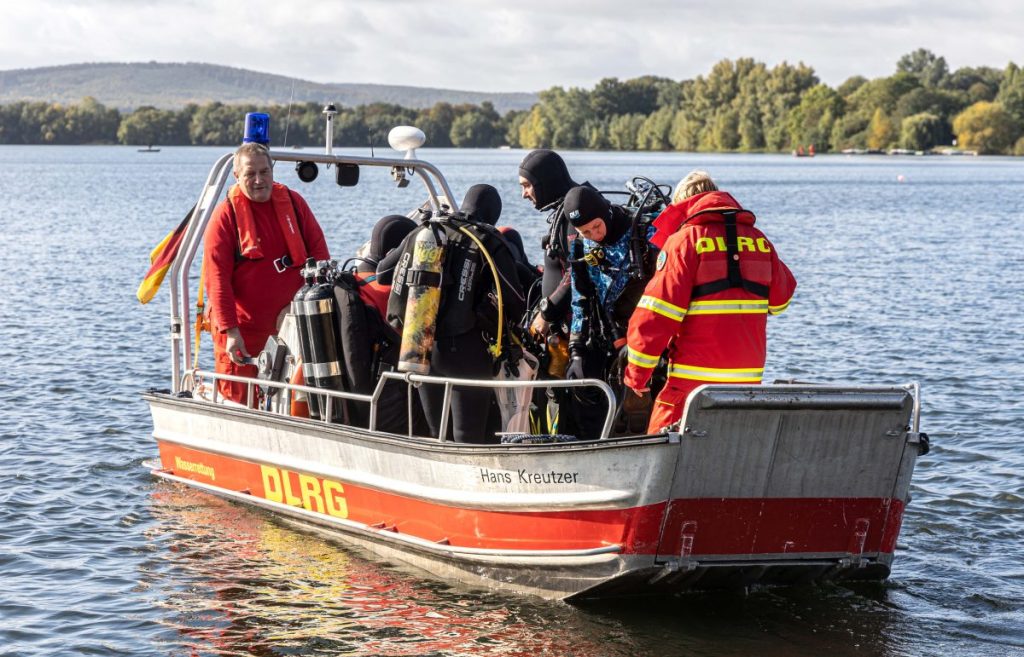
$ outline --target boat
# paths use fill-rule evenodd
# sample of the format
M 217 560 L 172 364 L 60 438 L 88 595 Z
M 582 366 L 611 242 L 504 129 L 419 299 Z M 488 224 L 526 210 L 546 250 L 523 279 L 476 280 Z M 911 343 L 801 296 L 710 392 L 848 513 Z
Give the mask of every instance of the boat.
M 149 145 L 145 148 L 141 148 L 137 149 L 137 152 L 144 153 L 160 152 L 161 148 L 155 148 L 151 145 Z
M 385 371 L 371 395 L 320 389 L 264 378 L 233 377 L 199 369 L 193 359 L 190 313 L 195 260 L 205 227 L 230 175 L 232 153 L 226 153 L 213 164 L 170 270 L 170 387 L 142 394 L 151 412 L 159 460 L 148 464 L 155 477 L 256 507 L 303 531 L 316 532 L 467 585 L 567 601 L 627 596 L 671 594 L 687 590 L 857 580 L 882 581 L 890 574 L 916 461 L 929 444 L 921 430 L 919 385 L 826 385 L 796 381 L 762 385 L 707 385 L 691 394 L 678 428 L 655 435 L 616 435 L 615 392 L 605 381 L 478 381 Z M 611 401 L 599 439 L 558 441 L 549 436 L 529 436 L 495 445 L 461 444 L 429 436 L 378 431 L 380 391 L 387 385 L 444 386 L 443 422 L 447 422 L 453 386 L 504 388 L 592 386 Z M 416 139 L 391 141 L 406 157 L 372 158 L 332 153 L 329 136 L 324 154 L 270 150 L 277 163 L 312 162 L 345 170 L 384 168 L 400 188 L 416 180 L 423 189 L 422 212 L 432 216 L 458 206 L 440 169 L 415 156 Z M 367 427 L 288 415 L 292 395 L 319 394 L 331 419 L 331 404 L 364 404 L 370 408 Z M 217 379 L 245 382 L 250 402 L 273 389 L 277 404 L 241 405 L 218 399 Z

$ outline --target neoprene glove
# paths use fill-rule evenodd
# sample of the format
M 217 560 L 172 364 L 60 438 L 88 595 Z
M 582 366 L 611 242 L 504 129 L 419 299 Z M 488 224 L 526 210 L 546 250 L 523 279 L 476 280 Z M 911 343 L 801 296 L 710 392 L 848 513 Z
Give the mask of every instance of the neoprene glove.
M 569 346 L 570 359 L 566 370 L 565 379 L 570 380 L 581 379 L 585 378 L 583 366 L 583 350 L 581 346 L 578 342 L 572 341 Z
M 572 356 L 566 370 L 565 377 L 568 380 L 573 380 L 585 378 L 583 366 L 583 358 L 579 356 Z

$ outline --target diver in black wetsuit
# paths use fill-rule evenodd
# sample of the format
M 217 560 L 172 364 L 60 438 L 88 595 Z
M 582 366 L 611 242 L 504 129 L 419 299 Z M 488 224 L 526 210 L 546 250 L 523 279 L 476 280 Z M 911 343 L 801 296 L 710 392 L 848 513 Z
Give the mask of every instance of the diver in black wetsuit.
M 530 326 L 533 333 L 546 337 L 555 325 L 556 332 L 562 332 L 561 325 L 566 324 L 571 313 L 570 309 L 571 295 L 569 259 L 569 240 L 575 237 L 562 213 L 561 205 L 567 192 L 578 185 L 571 177 L 563 159 L 554 151 L 543 149 L 530 151 L 519 166 L 519 181 L 523 198 L 530 200 L 538 211 L 551 211 L 548 217 L 549 231 L 541 244 L 544 250 L 542 292 L 537 315 Z
M 541 242 L 544 252 L 541 298 L 535 307 L 536 312 L 530 324 L 530 332 L 538 339 L 545 340 L 553 363 L 560 361 L 565 363 L 571 316 L 571 296 L 570 256 L 576 235 L 564 214 L 562 207 L 566 193 L 579 185 L 570 176 L 564 160 L 553 150 L 540 149 L 529 152 L 519 166 L 519 183 L 522 189 L 522 197 L 531 201 L 538 211 L 548 211 L 548 233 Z M 535 395 L 535 402 L 546 407 L 545 423 L 549 433 L 578 434 L 574 420 L 575 412 L 561 412 L 574 402 L 567 389 L 552 389 L 546 391 L 547 403 Z M 548 377 L 561 378 L 563 374 L 556 368 L 548 370 Z M 581 185 L 592 189 L 588 182 Z
M 459 214 L 443 223 L 446 240 L 441 278 L 441 298 L 436 321 L 435 336 L 430 362 L 430 375 L 435 376 L 488 380 L 495 376 L 495 357 L 492 350 L 498 331 L 499 315 L 491 265 L 478 244 L 460 229 L 467 229 L 480 241 L 494 263 L 501 285 L 503 308 L 501 321 L 505 324 L 517 321 L 525 311 L 525 297 L 518 278 L 516 262 L 511 248 L 494 227 L 501 211 L 501 200 L 496 189 L 489 185 L 475 185 L 466 194 Z M 451 432 L 455 442 L 476 443 L 498 443 L 498 438 L 487 428 L 494 394 L 491 388 L 457 388 L 453 388 Z M 418 388 L 432 434 L 436 436 L 440 433 L 443 386 L 424 385 Z M 395 271 L 394 285 L 388 308 L 388 320 L 400 330 L 405 314 L 405 270 L 401 266 Z M 409 235 L 396 252 L 411 253 L 416 236 L 420 230 L 430 230 L 429 224 L 425 224 Z

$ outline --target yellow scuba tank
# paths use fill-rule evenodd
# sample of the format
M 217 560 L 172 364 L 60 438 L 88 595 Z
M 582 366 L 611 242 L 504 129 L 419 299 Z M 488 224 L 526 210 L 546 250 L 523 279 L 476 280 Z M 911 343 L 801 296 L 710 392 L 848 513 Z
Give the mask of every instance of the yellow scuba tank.
M 436 321 L 441 298 L 440 283 L 445 244 L 444 231 L 440 226 L 429 224 L 420 230 L 414 241 L 411 261 L 405 275 L 406 284 L 408 288 L 397 371 L 424 375 L 429 374 L 431 353 L 435 338 Z

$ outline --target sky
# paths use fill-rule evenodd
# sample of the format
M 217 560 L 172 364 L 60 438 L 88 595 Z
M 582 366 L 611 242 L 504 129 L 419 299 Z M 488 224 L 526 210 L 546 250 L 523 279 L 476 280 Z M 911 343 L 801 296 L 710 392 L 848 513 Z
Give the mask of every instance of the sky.
M 2 0 L 3 17 L 0 21 L 0 70 L 92 62 L 199 62 L 232 66 L 326 83 L 379 83 L 493 92 L 542 90 L 553 86 L 590 88 L 605 76 L 627 79 L 649 74 L 680 80 L 707 74 L 719 59 L 749 57 L 769 65 L 803 62 L 815 70 L 820 80 L 834 87 L 855 74 L 871 78 L 892 75 L 899 57 L 923 46 L 946 59 L 951 71 L 962 66 L 1005 67 L 1009 61 L 1024 65 L 1024 2 L 1017 0 L 842 0 L 703 0 L 650 0 L 634 3 L 618 0 L 331 0 L 218 0 Z

